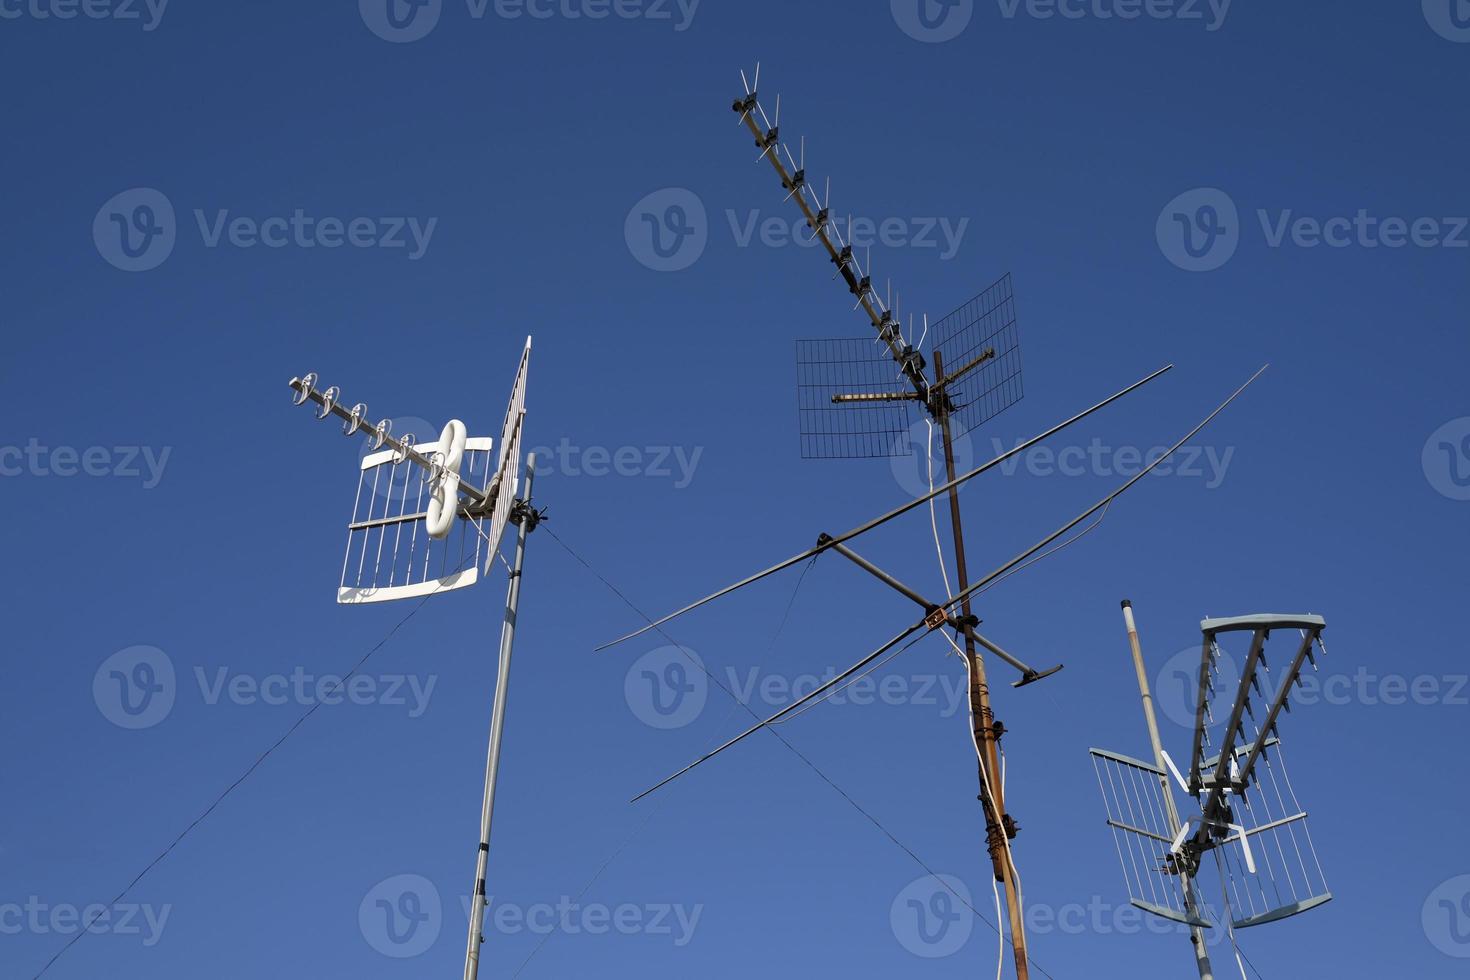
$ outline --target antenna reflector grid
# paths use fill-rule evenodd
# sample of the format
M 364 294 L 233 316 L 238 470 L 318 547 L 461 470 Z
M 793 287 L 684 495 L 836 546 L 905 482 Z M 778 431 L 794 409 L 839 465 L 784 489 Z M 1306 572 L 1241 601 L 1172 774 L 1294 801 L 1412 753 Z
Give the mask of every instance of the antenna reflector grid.
M 1107 750 L 1095 748 L 1089 750 L 1106 810 L 1106 821 L 1113 838 L 1132 905 L 1163 918 L 1205 928 L 1212 926 L 1199 908 L 1189 906 L 1183 885 L 1180 860 L 1171 852 L 1177 831 L 1171 829 L 1163 794 L 1167 777 L 1159 767 Z
M 797 388 L 801 457 L 807 459 L 834 458 L 879 458 L 911 455 L 911 401 L 904 398 L 914 392 L 885 348 L 868 338 L 798 340 L 796 346 Z M 879 396 L 869 400 L 834 403 L 834 396 Z
M 951 417 L 959 421 L 965 429 L 974 429 L 1012 406 L 1023 397 L 1022 367 L 1015 301 L 1010 273 L 934 324 L 932 328 L 946 370 L 953 372 L 994 350 L 980 364 L 947 385 L 947 393 L 955 407 Z
M 386 448 L 363 457 L 338 592 L 338 602 L 345 604 L 390 601 L 464 588 L 477 582 L 483 539 L 478 529 L 483 519 L 459 520 L 441 540 L 430 536 L 427 520 L 432 493 L 432 477 L 424 468 L 398 459 L 398 453 Z M 467 438 L 459 474 L 462 481 L 475 487 L 486 484 L 494 456 L 491 438 Z M 417 452 L 435 459 L 447 449 L 436 442 L 416 445 Z

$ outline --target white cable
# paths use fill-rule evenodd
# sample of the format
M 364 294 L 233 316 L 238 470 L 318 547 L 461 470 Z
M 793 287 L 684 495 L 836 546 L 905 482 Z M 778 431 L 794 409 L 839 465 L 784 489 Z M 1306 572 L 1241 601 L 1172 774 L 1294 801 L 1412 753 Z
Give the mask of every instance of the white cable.
M 928 503 L 934 542 L 947 598 L 953 600 L 953 595 L 938 532 L 934 499 L 932 495 Z M 1008 836 L 1002 823 L 1000 833 L 1011 878 L 1014 884 L 1018 909 L 1023 907 L 1021 883 L 1011 852 Z M 970 732 L 983 780 L 990 786 L 990 777 L 986 769 L 984 755 L 975 732 L 974 704 L 967 699 Z M 934 487 L 932 442 L 934 424 L 926 417 L 927 434 L 926 455 L 928 483 L 931 495 Z M 965 666 L 967 677 L 967 689 L 973 682 L 969 658 L 948 633 L 940 631 Z M 1005 960 L 1005 929 L 999 928 L 1000 940 L 996 976 L 1000 980 Z M 998 925 L 1003 921 L 998 886 L 992 874 L 992 888 L 996 903 Z M 1001 777 L 1001 797 L 1004 797 L 1004 761 L 1002 758 Z M 1021 921 L 1022 939 L 1024 944 L 1024 920 Z M 927 336 L 927 317 L 924 330 Z
M 953 594 L 947 572 L 947 567 L 944 557 L 937 527 L 937 519 L 934 500 L 932 496 L 928 502 L 931 520 L 931 527 L 940 569 L 947 599 L 953 599 Z M 927 472 L 929 489 L 932 494 L 934 486 L 932 442 L 933 432 L 933 422 L 926 417 L 927 434 L 926 451 Z

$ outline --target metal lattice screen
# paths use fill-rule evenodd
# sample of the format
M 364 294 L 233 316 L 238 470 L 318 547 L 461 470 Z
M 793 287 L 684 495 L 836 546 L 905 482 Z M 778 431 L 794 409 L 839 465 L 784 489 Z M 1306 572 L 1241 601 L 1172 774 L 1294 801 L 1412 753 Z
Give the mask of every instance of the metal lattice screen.
M 972 430 L 1012 406 L 1023 397 L 1022 370 L 1015 302 L 1011 278 L 1008 274 L 932 326 L 946 373 L 951 373 L 976 359 L 989 349 L 994 349 L 994 357 L 956 381 L 948 390 L 957 408 L 954 416 L 967 429 Z
M 910 401 L 832 404 L 833 394 L 897 394 L 912 390 L 884 346 L 872 339 L 797 340 L 797 386 L 802 458 L 863 458 L 905 456 L 912 452 L 907 433 L 910 423 Z

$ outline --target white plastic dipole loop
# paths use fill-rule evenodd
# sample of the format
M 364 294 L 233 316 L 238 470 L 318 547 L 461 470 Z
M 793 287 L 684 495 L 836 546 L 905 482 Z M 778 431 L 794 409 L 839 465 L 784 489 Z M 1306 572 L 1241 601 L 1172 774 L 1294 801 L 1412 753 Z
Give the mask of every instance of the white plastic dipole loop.
M 351 436 L 355 434 L 361 429 L 367 409 L 366 403 L 358 403 L 351 411 L 351 418 L 344 423 L 343 431 L 344 435 Z
M 379 421 L 374 428 L 374 434 L 371 443 L 371 450 L 375 451 L 382 448 L 391 432 L 392 426 L 392 420 L 386 418 Z
M 400 445 L 399 451 L 395 454 L 394 465 L 399 465 L 407 460 L 409 451 L 413 448 L 416 440 L 413 432 L 403 434 L 399 441 Z
M 330 415 L 338 397 L 340 396 L 340 389 L 336 386 L 330 386 L 323 394 L 322 399 L 322 404 L 316 416 L 319 421 L 325 419 Z
M 439 442 L 442 454 L 442 468 L 433 486 L 426 516 L 426 530 L 432 539 L 441 539 L 447 536 L 452 528 L 458 504 L 459 471 L 465 450 L 467 435 L 466 426 L 460 420 L 452 419 L 445 426 L 441 433 Z
M 305 375 L 299 382 L 299 387 L 293 397 L 293 404 L 298 406 L 304 404 L 309 398 L 319 377 L 314 371 Z

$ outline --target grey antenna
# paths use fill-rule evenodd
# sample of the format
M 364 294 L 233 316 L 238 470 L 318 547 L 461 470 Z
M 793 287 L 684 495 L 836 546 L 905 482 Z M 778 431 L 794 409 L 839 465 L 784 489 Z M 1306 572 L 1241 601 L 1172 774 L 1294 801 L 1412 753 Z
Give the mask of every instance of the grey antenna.
M 1153 380 L 1169 368 L 1158 371 L 1029 441 L 960 476 L 954 459 L 952 419 L 965 407 L 954 398 L 999 352 L 983 350 L 944 369 L 945 353 L 936 348 L 932 374 L 923 355 L 905 339 L 898 319 L 873 288 L 871 257 L 865 270 L 854 257 L 850 217 L 846 240 L 830 219 L 829 202 L 808 193 L 803 139 L 799 158 L 792 158 L 787 137 L 777 152 L 767 152 L 775 140 L 755 120 L 760 100 L 748 94 L 733 105 L 777 176 L 788 201 L 793 199 L 858 306 L 866 313 L 881 343 L 876 356 L 871 346 L 857 339 L 798 343 L 797 363 L 803 454 L 823 457 L 897 455 L 896 445 L 908 436 L 907 413 L 916 403 L 940 429 L 945 452 L 946 482 L 909 502 L 842 535 L 820 535 L 816 546 L 723 588 L 613 643 L 628 639 L 825 551 L 834 551 L 921 609 L 917 622 L 814 691 L 657 785 L 662 786 L 760 729 L 789 717 L 880 659 L 896 656 L 927 634 L 953 629 L 952 647 L 960 652 L 971 680 L 972 730 L 966 735 L 976 751 L 988 849 L 996 879 L 1004 885 L 1018 980 L 1030 976 L 1017 874 L 1009 843 L 1019 829 L 1006 807 L 998 741 L 1003 730 L 991 710 L 982 649 L 1020 672 L 1015 687 L 1030 684 L 1058 671 L 1060 666 L 1037 670 L 978 632 L 980 621 L 971 611 L 971 597 L 1021 568 L 1091 518 L 1095 518 L 1180 445 L 1182 441 L 1127 482 L 989 574 L 971 582 L 966 565 L 957 490 L 961 484 Z M 958 588 L 944 598 L 926 596 L 852 550 L 846 542 L 946 493 L 949 499 Z M 1192 430 L 1198 432 L 1255 380 L 1254 376 Z
M 1110 828 L 1132 904 L 1152 914 L 1189 925 L 1196 967 L 1202 979 L 1213 976 L 1203 930 L 1211 926 L 1197 884 L 1204 854 L 1212 854 L 1220 880 L 1225 926 L 1233 942 L 1234 931 L 1284 919 L 1327 903 L 1332 898 L 1301 807 L 1286 771 L 1276 724 L 1306 661 L 1315 667 L 1314 648 L 1326 651 L 1320 636 L 1326 625 L 1321 616 L 1267 614 L 1202 621 L 1203 638 L 1192 757 L 1187 774 L 1181 773 L 1161 742 L 1131 602 L 1124 600 L 1123 611 L 1154 759 L 1152 764 L 1102 749 L 1090 749 Z M 1221 654 L 1220 636 L 1239 633 L 1250 637 L 1244 666 L 1230 706 L 1219 754 L 1204 757 L 1211 678 Z M 1295 633 L 1299 639 L 1278 686 L 1271 684 L 1264 650 L 1272 631 Z M 1263 714 L 1251 723 L 1250 694 L 1272 695 Z M 1183 820 L 1173 794 L 1176 784 L 1194 803 Z
M 417 443 L 412 433 L 395 436 L 389 419 L 367 427 L 367 405 L 359 402 L 350 411 L 341 407 L 337 387 L 318 392 L 315 373 L 290 381 L 294 403 L 319 405 L 318 418 L 341 418 L 345 436 L 366 435 L 370 452 L 361 460 L 357 493 L 337 600 L 352 605 L 428 596 L 471 586 L 492 571 L 501 537 L 508 523 L 517 526 L 515 556 L 509 575 L 482 798 L 481 821 L 464 974 L 465 980 L 474 980 L 478 972 L 487 890 L 488 849 L 508 691 L 509 674 L 527 537 L 546 515 L 530 505 L 535 456 L 526 457 L 523 483 L 521 447 L 531 340 L 528 336 L 518 365 L 499 442 L 487 437 L 470 437 L 463 422 L 451 419 L 434 443 Z

